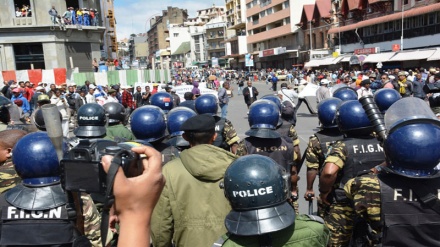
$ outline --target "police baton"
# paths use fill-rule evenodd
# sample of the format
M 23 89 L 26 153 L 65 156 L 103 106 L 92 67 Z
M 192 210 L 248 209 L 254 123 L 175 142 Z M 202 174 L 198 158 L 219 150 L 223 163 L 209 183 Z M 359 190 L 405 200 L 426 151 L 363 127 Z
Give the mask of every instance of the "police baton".
M 308 194 L 307 196 L 309 200 L 309 207 L 308 214 L 311 215 L 313 214 L 313 202 L 312 198 L 313 196 L 312 194 Z

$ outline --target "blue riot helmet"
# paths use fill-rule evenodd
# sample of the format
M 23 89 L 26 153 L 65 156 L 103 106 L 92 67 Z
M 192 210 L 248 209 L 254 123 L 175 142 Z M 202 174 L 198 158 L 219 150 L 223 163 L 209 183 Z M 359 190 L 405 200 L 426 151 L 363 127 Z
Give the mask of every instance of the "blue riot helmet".
M 200 114 L 210 114 L 214 116 L 217 115 L 218 107 L 217 98 L 215 95 L 209 94 L 205 94 L 200 96 L 195 100 L 195 108 L 197 113 Z
M 12 159 L 17 173 L 22 179 L 24 185 L 40 186 L 52 184 L 60 181 L 59 164 L 56 150 L 49 137 L 46 132 L 35 132 L 25 136 L 18 141 L 13 149 L 13 155 Z M 66 147 L 68 146 L 64 145 L 62 146 Z
M 336 113 L 338 106 L 342 103 L 342 99 L 331 97 L 333 98 L 328 98 L 323 100 L 319 103 L 317 107 L 318 113 L 318 118 L 323 128 L 337 128 L 338 126 L 336 122 Z
M 370 122 L 367 115 L 360 102 L 356 100 L 349 100 L 342 103 L 338 108 L 336 114 L 337 123 L 339 128 L 342 133 L 351 136 L 363 136 L 371 134 L 373 130 L 373 127 Z
M 165 92 L 158 92 L 153 95 L 152 95 L 150 99 L 150 103 L 151 105 L 156 106 L 163 110 L 166 114 L 167 113 L 173 108 L 173 99 L 171 95 L 169 93 Z
M 142 140 L 146 142 L 154 142 L 161 139 L 165 137 L 166 125 L 165 117 L 165 113 L 159 107 L 151 105 L 146 105 L 148 106 L 143 106 L 137 109 L 132 113 L 130 117 L 131 121 L 131 129 L 134 136 L 138 139 Z
M 275 131 L 277 125 L 280 117 L 279 109 L 277 105 L 271 101 L 264 99 L 260 99 L 252 104 L 249 109 L 248 121 L 251 129 L 244 133 L 248 136 L 263 138 L 277 138 L 281 137 L 279 133 Z
M 343 101 L 352 100 L 356 100 L 358 99 L 358 95 L 356 91 L 352 88 L 348 86 L 345 84 L 339 84 L 334 86 L 333 86 L 330 91 L 331 91 L 333 97 L 341 99 Z
M 290 179 L 286 170 L 272 159 L 265 156 L 253 154 L 241 157 L 235 160 L 226 170 L 224 177 L 224 193 L 231 205 L 232 209 L 226 217 L 225 222 L 226 229 L 231 233 L 236 235 L 243 236 L 260 235 L 281 230 L 291 226 L 295 220 L 295 213 L 293 209 L 287 202 L 289 192 L 289 188 L 287 179 Z
M 440 162 L 440 122 L 427 104 L 423 100 L 413 97 L 403 98 L 395 102 L 387 111 L 385 115 L 385 124 L 388 134 L 383 146 L 387 158 L 388 168 L 400 175 L 411 177 L 428 177 L 440 175 L 437 167 Z
M 189 142 L 186 141 L 181 135 L 185 132 L 180 130 L 181 125 L 188 119 L 192 117 L 198 115 L 194 111 L 186 107 L 177 107 L 173 109 L 168 113 L 167 128 L 171 138 L 169 143 L 173 146 L 190 146 Z
M 104 108 L 100 105 L 96 103 L 88 103 L 81 106 L 78 110 L 77 115 L 77 119 L 78 127 L 74 131 L 75 137 L 89 138 L 103 137 L 106 133 L 106 127 L 105 127 L 107 120 L 106 114 Z
M 384 114 L 390 106 L 401 98 L 400 94 L 396 90 L 389 88 L 382 88 L 375 92 L 374 96 L 374 100 L 380 111 Z
M 277 105 L 279 109 L 281 115 L 282 107 L 282 103 L 279 97 L 275 95 L 266 95 L 261 98 L 262 99 L 263 99 L 271 101 Z M 284 120 L 280 117 L 277 124 L 277 127 L 282 125 L 283 121 Z

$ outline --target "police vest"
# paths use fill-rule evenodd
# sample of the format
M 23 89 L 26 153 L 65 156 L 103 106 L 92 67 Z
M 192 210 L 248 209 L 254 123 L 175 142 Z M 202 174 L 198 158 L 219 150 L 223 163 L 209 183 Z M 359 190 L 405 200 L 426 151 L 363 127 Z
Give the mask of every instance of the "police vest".
M 269 157 L 276 161 L 280 165 L 284 167 L 286 171 L 290 173 L 290 167 L 294 164 L 293 159 L 294 151 L 292 143 L 288 142 L 284 138 L 271 139 L 252 137 L 248 137 L 244 139 L 246 148 L 249 154 L 258 154 Z
M 52 245 L 63 246 L 72 246 L 74 239 L 78 236 L 76 230 L 74 221 L 70 220 L 69 219 L 65 204 L 54 208 L 39 211 L 31 210 L 26 210 L 19 208 L 13 206 L 6 201 L 3 194 L 0 200 L 1 216 L 0 245 L 26 246 L 38 246 L 43 245 L 48 246 Z
M 216 121 L 215 127 L 215 131 L 217 134 L 217 136 L 212 145 L 225 149 L 226 151 L 230 151 L 229 148 L 230 148 L 228 144 L 226 142 L 224 137 L 223 136 L 224 129 L 225 127 L 225 122 L 226 120 L 227 119 L 216 116 L 214 116 L 214 117 Z
M 276 132 L 278 132 L 284 140 L 288 141 L 288 142 L 292 143 L 292 140 L 290 136 L 289 137 L 290 128 L 292 125 L 293 124 L 283 119 L 282 121 L 282 125 L 276 129 Z
M 379 142 L 376 138 L 372 137 L 367 137 L 367 139 L 353 138 L 347 138 L 343 141 L 346 147 L 347 155 L 345 163 L 340 174 L 341 175 L 340 182 L 340 188 L 342 188 L 348 180 L 357 176 L 359 172 L 363 171 L 368 170 L 380 164 L 385 161 L 385 156 Z
M 328 148 L 330 147 L 330 144 L 334 142 L 343 138 L 343 136 L 337 128 L 333 128 L 329 129 L 324 129 L 319 131 L 314 134 L 317 138 L 320 144 L 320 147 L 322 151 L 323 157 L 318 157 L 321 166 L 324 163 L 325 157 L 328 152 Z
M 412 179 L 390 174 L 380 174 L 378 177 L 380 182 L 381 198 L 381 222 L 383 223 L 382 238 L 382 246 L 440 246 L 440 215 L 433 210 L 428 206 L 421 203 L 418 197 L 411 188 L 417 185 L 421 185 L 428 189 L 430 193 L 438 197 L 440 190 L 440 178 L 430 179 Z

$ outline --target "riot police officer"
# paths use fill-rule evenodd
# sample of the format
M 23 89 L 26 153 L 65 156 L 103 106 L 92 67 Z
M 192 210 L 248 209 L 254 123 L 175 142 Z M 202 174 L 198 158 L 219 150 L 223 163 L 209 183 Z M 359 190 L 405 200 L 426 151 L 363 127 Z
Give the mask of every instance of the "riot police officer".
M 174 104 L 172 95 L 166 92 L 158 92 L 151 96 L 150 100 L 150 104 L 158 107 L 162 109 L 165 113 L 166 115 L 174 106 Z
M 250 128 L 251 129 L 244 133 L 248 136 L 240 143 L 237 149 L 237 155 L 241 156 L 249 154 L 258 154 L 272 158 L 287 171 L 291 174 L 291 180 L 294 180 L 291 184 L 291 194 L 294 199 L 297 195 L 297 182 L 298 178 L 297 171 L 297 165 L 294 161 L 294 151 L 293 144 L 284 138 L 275 130 L 279 119 L 279 109 L 277 105 L 271 101 L 265 99 L 261 99 L 253 103 L 249 109 L 248 119 Z M 295 208 L 298 212 L 298 205 L 295 201 Z
M 134 110 L 130 117 L 131 127 L 132 132 L 135 137 L 137 142 L 144 143 L 148 143 L 152 145 L 155 149 L 162 153 L 162 164 L 165 165 L 169 161 L 173 159 L 178 156 L 178 150 L 164 141 L 167 136 L 166 131 L 166 120 L 164 111 L 158 107 L 153 105 L 147 105 Z
M 384 151 L 387 158 L 386 163 L 373 169 L 368 173 L 350 180 L 345 184 L 345 192 L 355 208 L 348 208 L 343 213 L 350 214 L 354 213 L 356 220 L 362 219 L 367 225 L 362 235 L 352 240 L 364 245 L 401 246 L 438 246 L 440 242 L 440 237 L 438 233 L 440 229 L 440 211 L 438 193 L 440 186 L 440 176 L 438 165 L 440 158 L 440 123 L 427 104 L 419 98 L 414 97 L 397 100 L 387 111 L 385 115 L 385 124 L 387 136 L 383 143 Z M 356 227 L 353 232 L 360 232 Z
M 93 203 L 89 196 L 82 196 L 84 215 L 76 211 L 74 206 L 69 203 L 60 182 L 59 165 L 57 154 L 54 146 L 45 132 L 37 132 L 26 135 L 19 140 L 13 150 L 13 162 L 17 173 L 23 182 L 0 196 L 0 205 L 3 212 L 0 227 L 0 246 L 38 246 L 42 245 L 49 246 L 72 246 L 76 243 L 85 241 L 86 245 L 80 246 L 91 246 L 89 242 L 99 243 L 100 239 L 99 227 L 100 221 Z M 78 229 L 81 224 L 75 220 L 79 216 L 84 218 L 84 227 L 88 240 L 81 236 Z
M 181 125 L 188 119 L 198 114 L 186 107 L 177 107 L 173 109 L 168 113 L 167 125 L 167 129 L 170 134 L 169 138 L 167 142 L 168 144 L 177 148 L 180 152 L 190 147 L 189 142 L 185 140 L 181 135 L 185 132 L 180 130 Z
M 104 108 L 100 105 L 96 103 L 88 103 L 83 105 L 78 109 L 77 116 L 77 121 L 78 127 L 74 131 L 74 135 L 81 139 L 104 138 L 106 134 L 106 128 L 105 126 L 107 122 L 106 115 Z
M 321 129 L 308 139 L 309 141 L 306 152 L 307 180 L 307 189 L 303 197 L 308 201 L 312 201 L 315 196 L 313 185 L 316 177 L 322 169 L 330 144 L 344 138 L 338 128 L 335 117 L 337 108 L 343 101 L 338 98 L 331 97 L 323 100 L 317 105 L 318 114 L 318 118 L 321 124 Z M 318 203 L 318 215 L 323 217 L 322 207 L 321 203 Z
M 346 196 L 343 187 L 348 180 L 356 176 L 360 172 L 367 170 L 382 163 L 385 159 L 382 147 L 377 139 L 372 134 L 373 128 L 360 102 L 358 101 L 350 100 L 342 103 L 338 108 L 336 116 L 339 129 L 344 134 L 344 139 L 335 143 L 332 147 L 325 161 L 325 164 L 322 170 L 319 182 L 320 200 L 325 204 L 331 204 L 328 214 L 324 219 L 332 234 L 331 241 L 331 246 L 339 246 L 350 237 L 348 229 L 352 227 L 350 220 L 347 215 L 341 215 L 345 207 L 350 207 Z
M 279 108 L 280 113 L 280 117 L 276 127 L 276 131 L 287 141 L 293 144 L 294 148 L 294 159 L 297 164 L 299 164 L 301 160 L 301 155 L 299 146 L 300 142 L 297 133 L 295 129 L 296 119 L 297 118 L 293 119 L 292 115 L 296 114 L 294 106 L 290 104 L 290 105 L 280 101 L 282 100 L 278 96 L 272 95 L 266 95 L 260 99 L 265 99 L 271 101 L 276 104 Z
M 273 160 L 267 157 L 255 154 L 238 158 L 227 168 L 224 178 L 224 186 L 225 195 L 231 205 L 232 209 L 225 219 L 225 225 L 228 233 L 220 238 L 213 246 L 222 246 L 226 247 L 235 246 L 326 246 L 329 238 L 329 231 L 323 224 L 322 219 L 316 216 L 296 215 L 291 206 L 287 203 L 288 195 L 288 182 L 286 181 L 287 171 Z
M 217 137 L 213 144 L 218 147 L 222 148 L 235 154 L 237 150 L 238 143 L 240 140 L 231 122 L 227 119 L 217 116 L 218 106 L 217 99 L 215 95 L 205 94 L 197 98 L 195 102 L 195 109 L 198 114 L 209 114 L 213 116 L 216 121 L 216 125 L 215 129 L 217 134 Z
M 126 113 L 125 109 L 122 104 L 115 102 L 109 102 L 103 105 L 103 106 L 108 117 L 108 126 L 106 129 L 106 136 L 104 139 L 112 140 L 118 142 L 122 142 L 134 140 L 135 138 L 131 131 L 126 127 L 123 124 L 126 118 Z
M 374 94 L 374 100 L 381 113 L 384 114 L 390 106 L 401 98 L 400 94 L 395 90 L 390 88 L 384 88 L 377 90 Z

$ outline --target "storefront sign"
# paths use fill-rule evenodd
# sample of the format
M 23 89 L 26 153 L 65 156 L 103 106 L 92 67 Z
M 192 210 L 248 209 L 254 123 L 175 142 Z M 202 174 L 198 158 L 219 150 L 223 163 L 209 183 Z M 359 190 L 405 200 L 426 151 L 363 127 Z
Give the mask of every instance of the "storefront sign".
M 263 50 L 263 56 L 261 57 L 264 57 L 274 55 L 275 51 L 274 53 L 274 49 L 269 49 L 267 50 Z
M 356 49 L 354 50 L 354 54 L 358 55 L 361 54 L 373 54 L 378 53 L 380 52 L 380 48 L 378 47 L 371 47 L 373 48 L 368 48 Z

